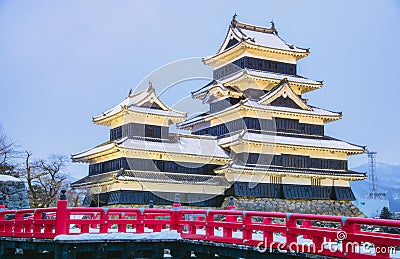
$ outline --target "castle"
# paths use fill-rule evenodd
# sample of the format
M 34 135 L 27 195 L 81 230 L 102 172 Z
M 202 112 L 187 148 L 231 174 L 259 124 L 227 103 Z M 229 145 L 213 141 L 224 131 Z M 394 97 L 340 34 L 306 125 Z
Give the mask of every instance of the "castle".
M 186 113 L 172 109 L 160 100 L 150 82 L 147 89 L 137 93 L 130 93 L 128 97 L 115 107 L 93 118 L 93 123 L 110 127 L 110 140 L 91 149 L 71 156 L 73 161 L 89 163 L 89 175 L 72 184 L 73 188 L 89 190 L 86 200 L 87 205 L 98 206 L 126 206 L 147 205 L 151 201 L 157 206 L 169 205 L 178 192 L 183 205 L 198 207 L 225 207 L 228 196 L 234 196 L 239 209 L 347 215 L 362 215 L 350 202 L 355 199 L 349 182 L 365 179 L 365 174 L 348 170 L 348 156 L 365 153 L 365 147 L 352 144 L 324 135 L 325 124 L 341 119 L 343 114 L 311 106 L 302 94 L 322 88 L 323 82 L 301 77 L 297 72 L 297 60 L 309 56 L 309 50 L 289 44 L 280 38 L 273 22 L 270 28 L 255 26 L 239 22 L 234 15 L 222 45 L 216 53 L 203 59 L 204 63 L 214 68 L 212 81 L 192 94 L 193 98 L 198 99 L 209 106 L 208 111 L 189 118 Z M 169 133 L 171 124 L 192 134 Z

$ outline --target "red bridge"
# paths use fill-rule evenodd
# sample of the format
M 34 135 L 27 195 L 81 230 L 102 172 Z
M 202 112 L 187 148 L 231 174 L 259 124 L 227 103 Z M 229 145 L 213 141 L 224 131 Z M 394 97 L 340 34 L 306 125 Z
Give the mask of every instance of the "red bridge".
M 304 214 L 289 214 L 276 212 L 242 211 L 235 210 L 233 205 L 226 210 L 206 210 L 182 209 L 179 203 L 174 203 L 172 209 L 152 208 L 115 208 L 67 207 L 67 200 L 58 200 L 58 207 L 15 210 L 1 210 L 0 215 L 0 258 L 20 257 L 40 254 L 49 258 L 76 258 L 83 253 L 97 253 L 99 258 L 113 257 L 109 254 L 117 251 L 122 259 L 134 254 L 123 255 L 127 251 L 133 251 L 132 243 L 138 244 L 135 251 L 141 247 L 154 257 L 164 257 L 164 252 L 155 253 L 155 249 L 170 248 L 172 256 L 189 257 L 192 251 L 198 256 L 213 255 L 217 254 L 221 257 L 266 257 L 279 258 L 298 257 L 373 258 L 400 257 L 400 234 L 389 233 L 400 229 L 400 221 L 376 219 Z M 126 240 L 126 236 L 150 233 L 159 232 L 165 234 L 160 240 Z M 171 238 L 168 233 L 180 234 L 181 239 Z M 115 233 L 127 233 L 122 241 Z M 156 248 L 152 247 L 151 243 L 165 245 Z M 86 239 L 82 239 L 80 234 L 86 234 Z M 95 243 L 95 248 L 89 248 Z M 113 238 L 106 238 L 114 234 Z

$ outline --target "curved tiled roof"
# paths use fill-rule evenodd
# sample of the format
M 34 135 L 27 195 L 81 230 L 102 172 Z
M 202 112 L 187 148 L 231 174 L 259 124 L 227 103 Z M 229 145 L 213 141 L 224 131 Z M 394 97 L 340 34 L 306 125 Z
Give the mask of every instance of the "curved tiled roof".
M 72 155 L 72 159 L 75 161 L 80 161 L 86 157 L 108 151 L 112 152 L 112 150 L 119 148 L 124 148 L 129 149 L 162 152 L 174 154 L 182 154 L 195 155 L 201 157 L 206 157 L 224 159 L 230 159 L 227 153 L 222 148 L 218 146 L 216 138 L 212 137 L 193 135 L 185 135 L 181 134 L 175 135 L 171 135 L 169 140 L 152 139 L 144 137 L 140 137 L 124 138 L 118 141 L 112 142 L 108 142 L 78 154 Z
M 365 151 L 365 147 L 360 146 L 351 144 L 347 142 L 331 138 L 331 139 L 302 138 L 294 137 L 270 135 L 271 134 L 263 134 L 251 133 L 244 129 L 242 132 L 226 137 L 219 139 L 218 144 L 224 146 L 224 145 L 229 146 L 241 140 L 253 142 L 263 143 L 277 145 L 287 145 L 291 146 L 304 147 L 332 149 L 342 150 L 353 153 L 362 153 Z
M 367 173 L 363 173 L 350 170 L 341 170 L 329 169 L 307 168 L 294 168 L 270 165 L 270 166 L 265 165 L 265 166 L 260 165 L 254 166 L 246 165 L 239 162 L 233 162 L 219 168 L 219 169 L 228 168 L 239 169 L 243 170 L 260 171 L 266 172 L 268 171 L 272 172 L 291 173 L 301 173 L 325 175 L 345 176 L 354 177 L 365 177 Z
M 321 86 L 323 81 L 319 81 L 306 78 L 301 76 L 276 73 L 272 72 L 245 68 L 246 69 L 242 69 L 235 73 L 229 75 L 223 78 L 219 79 L 221 83 L 227 83 L 231 81 L 239 78 L 247 74 L 255 77 L 264 78 L 275 80 L 282 80 L 286 78 L 289 82 L 297 83 L 300 84 L 315 85 L 316 88 Z
M 117 114 L 125 109 L 141 113 L 146 113 L 174 117 L 186 117 L 186 113 L 182 112 L 176 111 L 165 105 L 157 96 L 154 89 L 150 83 L 148 88 L 140 92 L 134 94 L 130 93 L 128 97 L 116 106 L 108 111 L 104 112 L 100 115 L 93 117 L 93 121 L 96 122 L 103 120 Z M 151 102 L 156 104 L 160 106 L 160 109 L 157 109 L 149 107 L 144 107 L 143 102 L 149 98 Z
M 225 186 L 229 186 L 228 182 L 223 176 L 207 175 L 193 174 L 171 173 L 165 172 L 143 171 L 128 170 L 124 170 L 124 171 L 116 175 L 118 180 L 137 181 L 153 182 L 168 183 L 176 183 L 197 184 L 208 185 Z

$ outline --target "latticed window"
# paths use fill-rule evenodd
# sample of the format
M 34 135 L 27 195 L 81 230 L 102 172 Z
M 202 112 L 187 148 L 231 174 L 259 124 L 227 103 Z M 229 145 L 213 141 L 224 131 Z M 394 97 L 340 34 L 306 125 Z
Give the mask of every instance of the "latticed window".
M 319 178 L 311 178 L 311 185 L 314 186 L 321 186 L 321 179 Z
M 282 176 L 270 176 L 270 183 L 275 184 L 282 184 Z

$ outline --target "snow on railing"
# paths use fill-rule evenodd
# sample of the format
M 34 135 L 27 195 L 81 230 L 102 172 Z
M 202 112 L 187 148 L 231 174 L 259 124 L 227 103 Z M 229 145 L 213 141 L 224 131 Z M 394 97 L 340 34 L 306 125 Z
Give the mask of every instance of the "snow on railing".
M 54 238 L 59 235 L 100 234 L 126 233 L 139 234 L 176 230 L 183 239 L 199 240 L 253 246 L 261 252 L 273 249 L 284 251 L 300 252 L 345 258 L 387 258 L 399 251 L 400 243 L 400 234 L 393 234 L 382 231 L 392 228 L 400 228 L 400 221 L 390 220 L 358 218 L 351 218 L 336 216 L 301 214 L 290 214 L 277 212 L 243 211 L 236 210 L 232 203 L 227 210 L 182 209 L 179 202 L 174 202 L 172 209 L 156 208 L 115 208 L 67 207 L 67 201 L 59 199 L 57 207 L 51 208 L 12 210 L 0 210 L 0 236 L 19 238 Z

